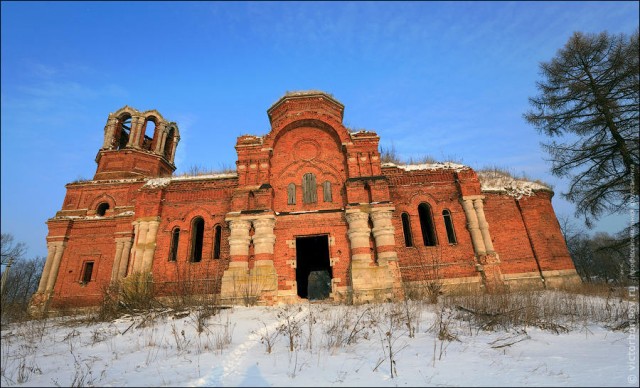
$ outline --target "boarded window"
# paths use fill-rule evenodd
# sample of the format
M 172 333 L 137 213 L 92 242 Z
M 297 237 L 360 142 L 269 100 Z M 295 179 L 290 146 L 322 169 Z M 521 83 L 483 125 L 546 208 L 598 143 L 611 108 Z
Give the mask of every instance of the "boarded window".
M 402 223 L 405 242 L 405 246 L 407 247 L 411 247 L 413 246 L 411 230 L 409 215 L 406 213 L 402 213 L 401 217 Z
M 331 184 L 329 181 L 325 181 L 323 184 L 323 201 L 326 202 L 332 202 L 332 197 Z
M 177 259 L 177 251 L 179 242 L 180 230 L 179 228 L 175 228 L 172 233 L 170 252 L 169 257 L 169 261 L 176 261 Z
M 434 227 L 431 209 L 429 205 L 425 203 L 423 203 L 418 206 L 418 210 L 423 238 L 424 246 L 436 246 L 436 241 Z
M 303 191 L 303 203 L 317 203 L 317 198 L 316 179 L 314 174 L 310 173 L 306 173 L 303 177 L 302 183 Z
M 451 244 L 456 244 L 457 242 L 453 225 L 451 214 L 449 210 L 445 209 L 442 213 L 447 233 L 448 241 Z
M 193 220 L 192 227 L 192 236 L 191 259 L 192 262 L 200 262 L 202 258 L 203 241 L 204 227 L 204 220 L 199 217 Z
M 87 283 L 91 281 L 92 279 L 92 275 L 94 264 L 94 262 L 90 261 L 92 262 L 86 262 L 85 261 L 83 270 L 82 281 L 83 283 Z
M 216 225 L 214 229 L 214 243 L 213 258 L 216 259 L 220 259 L 221 243 L 221 227 L 220 225 Z
M 287 194 L 288 198 L 287 200 L 287 204 L 291 205 L 296 204 L 296 187 L 294 183 L 290 183 L 287 188 Z

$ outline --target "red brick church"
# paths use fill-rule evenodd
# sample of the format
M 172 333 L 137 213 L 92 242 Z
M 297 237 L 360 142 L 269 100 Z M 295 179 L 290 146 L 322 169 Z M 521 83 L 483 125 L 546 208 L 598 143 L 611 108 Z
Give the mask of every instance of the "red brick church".
M 429 280 L 438 279 L 446 289 L 483 290 L 554 287 L 579 281 L 550 201 L 554 193 L 546 186 L 497 174 L 479 173 L 466 166 L 450 163 L 402 165 L 381 162 L 378 134 L 370 131 L 351 132 L 343 124 L 344 106 L 329 94 L 316 91 L 287 93 L 267 110 L 272 130 L 264 136 L 240 135 L 235 146 L 237 152 L 236 173 L 173 176 L 175 154 L 180 138 L 178 126 L 154 110 L 142 112 L 127 106 L 109 115 L 104 131 L 104 141 L 96 156 L 97 170 L 92 180 L 69 183 L 62 208 L 48 222 L 48 256 L 32 306 L 58 308 L 98 305 L 108 284 L 141 275 L 152 282 L 156 296 L 171 296 L 188 283 L 195 293 L 217 294 L 224 303 L 238 303 L 249 294 L 262 304 L 291 303 L 309 298 L 310 275 L 321 274 L 326 281 L 326 299 L 357 302 L 402 298 Z

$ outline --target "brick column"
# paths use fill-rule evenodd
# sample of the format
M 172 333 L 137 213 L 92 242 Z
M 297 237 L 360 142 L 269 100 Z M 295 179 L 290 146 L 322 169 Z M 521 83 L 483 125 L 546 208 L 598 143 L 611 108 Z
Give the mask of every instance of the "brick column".
M 246 268 L 248 265 L 247 261 L 249 253 L 249 247 L 251 239 L 249 233 L 251 225 L 251 222 L 247 220 L 237 219 L 233 220 L 229 220 L 230 235 L 229 238 L 231 264 L 237 263 L 238 264 L 243 264 Z
M 273 231 L 275 224 L 275 216 L 270 216 L 267 218 L 260 218 L 253 221 L 255 233 L 253 237 L 254 247 L 254 253 L 256 257 L 256 260 L 273 260 L 274 245 L 276 237 Z
M 56 245 L 55 252 L 53 257 L 53 261 L 45 288 L 45 292 L 52 293 L 55 285 L 60 265 L 62 255 L 64 251 L 66 243 L 62 242 L 55 242 L 51 244 Z
M 135 221 L 135 249 L 133 259 L 131 265 L 132 266 L 131 273 L 141 272 L 142 267 L 143 257 L 145 248 L 146 240 L 146 235 L 147 235 L 149 226 L 147 222 L 142 220 L 137 220 L 139 221 Z
M 393 293 L 396 298 L 403 298 L 403 294 L 401 274 L 399 268 L 395 240 L 395 229 L 392 222 L 394 208 L 373 208 L 370 215 L 373 222 L 373 227 L 372 232 L 375 240 L 379 262 L 379 266 L 383 272 L 384 279 L 384 288 L 393 288 Z
M 167 125 L 166 123 L 163 123 L 159 125 L 161 126 L 155 130 L 160 133 L 156 143 L 155 153 L 159 155 L 162 155 L 166 140 L 168 133 Z
M 477 215 L 475 209 L 473 205 L 473 198 L 463 197 L 461 201 L 465 214 L 467 221 L 467 226 L 472 238 L 472 242 L 475 252 L 476 256 L 484 256 L 486 253 L 486 249 L 481 232 L 480 232 L 478 220 Z
M 274 265 L 273 258 L 275 239 L 274 228 L 276 220 L 274 215 L 269 215 L 265 217 L 263 215 L 252 221 L 255 232 L 253 238 L 254 246 L 255 264 L 254 268 L 250 271 L 251 280 L 251 284 L 255 285 L 255 291 L 260 293 L 262 299 L 267 298 L 272 299 L 276 297 L 278 285 L 277 280 L 277 272 Z
M 486 254 L 495 254 L 494 250 L 491 237 L 489 231 L 489 226 L 486 220 L 483 208 L 483 202 L 482 198 L 478 198 L 473 200 L 474 208 L 478 219 L 478 223 L 479 227 L 483 240 L 486 250 Z
M 174 162 L 177 145 L 179 141 L 180 138 L 178 136 L 174 136 L 174 140 L 172 149 L 168 159 L 172 163 Z
M 133 116 L 131 119 L 131 128 L 129 140 L 127 147 L 141 148 L 141 143 L 140 136 L 142 124 L 144 123 L 144 118 L 139 116 Z
M 468 223 L 468 228 L 471 234 L 477 261 L 476 268 L 480 273 L 487 291 L 492 292 L 502 289 L 504 285 L 501 271 L 499 265 L 500 262 L 498 256 L 494 250 L 484 212 L 482 200 L 484 196 L 467 196 L 462 198 L 462 203 Z
M 112 149 L 115 144 L 114 140 L 115 128 L 116 123 L 117 119 L 114 117 L 110 117 L 107 122 L 104 129 L 104 136 L 103 149 Z
M 117 274 L 118 279 L 122 279 L 126 276 L 132 244 L 132 241 L 130 237 L 124 238 L 122 254 L 121 259 L 119 264 L 118 275 Z
M 159 219 L 147 221 L 148 225 L 148 231 L 146 235 L 141 272 L 146 272 L 144 273 L 152 272 L 152 265 L 156 247 L 156 242 L 157 232 L 159 225 Z
M 124 242 L 120 239 L 116 239 L 116 251 L 112 268 L 111 280 L 112 282 L 117 280 L 118 278 L 120 264 L 122 255 Z
M 48 252 L 44 267 L 39 284 L 37 292 L 40 293 L 45 291 L 51 269 L 54 259 L 55 254 L 58 247 L 58 243 L 49 242 L 47 245 Z
M 131 237 L 129 236 L 127 237 L 121 237 L 115 239 L 116 243 L 116 252 L 113 265 L 112 272 L 112 276 L 111 280 L 115 281 L 125 277 L 132 243 L 131 242 Z
M 390 260 L 393 261 L 397 260 L 397 254 L 395 248 L 395 239 L 394 235 L 395 231 L 391 221 L 392 217 L 392 210 L 388 210 L 372 210 L 371 215 L 370 214 L 374 226 L 372 230 L 376 245 L 379 260 L 383 263 L 385 263 Z
M 368 223 L 369 214 L 358 210 L 347 210 L 346 218 L 349 225 L 348 234 L 350 240 L 352 265 L 363 266 L 368 266 L 373 264 L 373 260 L 370 251 L 370 244 L 369 240 L 371 231 L 370 231 Z
M 253 290 L 249 275 L 248 263 L 249 247 L 251 239 L 249 234 L 251 225 L 251 219 L 245 218 L 239 218 L 243 216 L 234 216 L 226 219 L 229 225 L 230 231 L 229 240 L 231 261 L 228 268 L 224 272 L 221 281 L 221 299 L 226 303 L 241 303 L 243 299 L 249 297 Z M 268 248 L 262 244 L 261 249 Z

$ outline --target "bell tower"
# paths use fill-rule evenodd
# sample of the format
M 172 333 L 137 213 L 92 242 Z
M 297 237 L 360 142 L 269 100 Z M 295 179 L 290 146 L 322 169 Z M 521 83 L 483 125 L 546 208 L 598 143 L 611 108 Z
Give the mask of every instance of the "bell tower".
M 170 176 L 176 168 L 174 162 L 177 145 L 180 138 L 176 122 L 167 122 L 157 110 L 150 110 L 142 112 L 128 106 L 126 106 L 109 115 L 104 131 L 104 142 L 96 157 L 97 169 L 93 180 L 100 180 L 145 177 L 159 177 Z

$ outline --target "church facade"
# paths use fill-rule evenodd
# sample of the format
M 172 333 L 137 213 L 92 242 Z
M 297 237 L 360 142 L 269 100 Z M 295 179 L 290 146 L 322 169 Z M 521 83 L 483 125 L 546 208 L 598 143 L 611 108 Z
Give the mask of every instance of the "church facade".
M 552 190 L 541 184 L 521 181 L 499 174 L 479 173 L 466 166 L 450 163 L 403 165 L 381 162 L 378 134 L 368 131 L 351 132 L 342 123 L 344 106 L 329 94 L 315 91 L 288 93 L 267 110 L 272 129 L 265 136 L 240 136 L 235 146 L 237 153 L 236 172 L 173 177 L 175 152 L 180 138 L 178 126 L 154 110 L 142 112 L 127 106 L 109 115 L 104 131 L 104 141 L 96 156 L 97 170 L 92 180 L 69 183 L 61 210 L 48 220 L 48 254 L 40 283 L 32 302 L 34 308 L 85 307 L 99 304 L 107 285 L 136 278 L 150 282 L 157 296 L 170 296 L 185 290 L 198 294 L 217 294 L 223 303 L 239 303 L 251 295 L 259 304 L 292 303 L 310 298 L 309 287 L 319 279 L 326 283 L 324 299 L 358 302 L 403 298 L 426 282 L 439 281 L 446 289 L 485 290 L 556 287 L 580 282 L 551 204 Z

